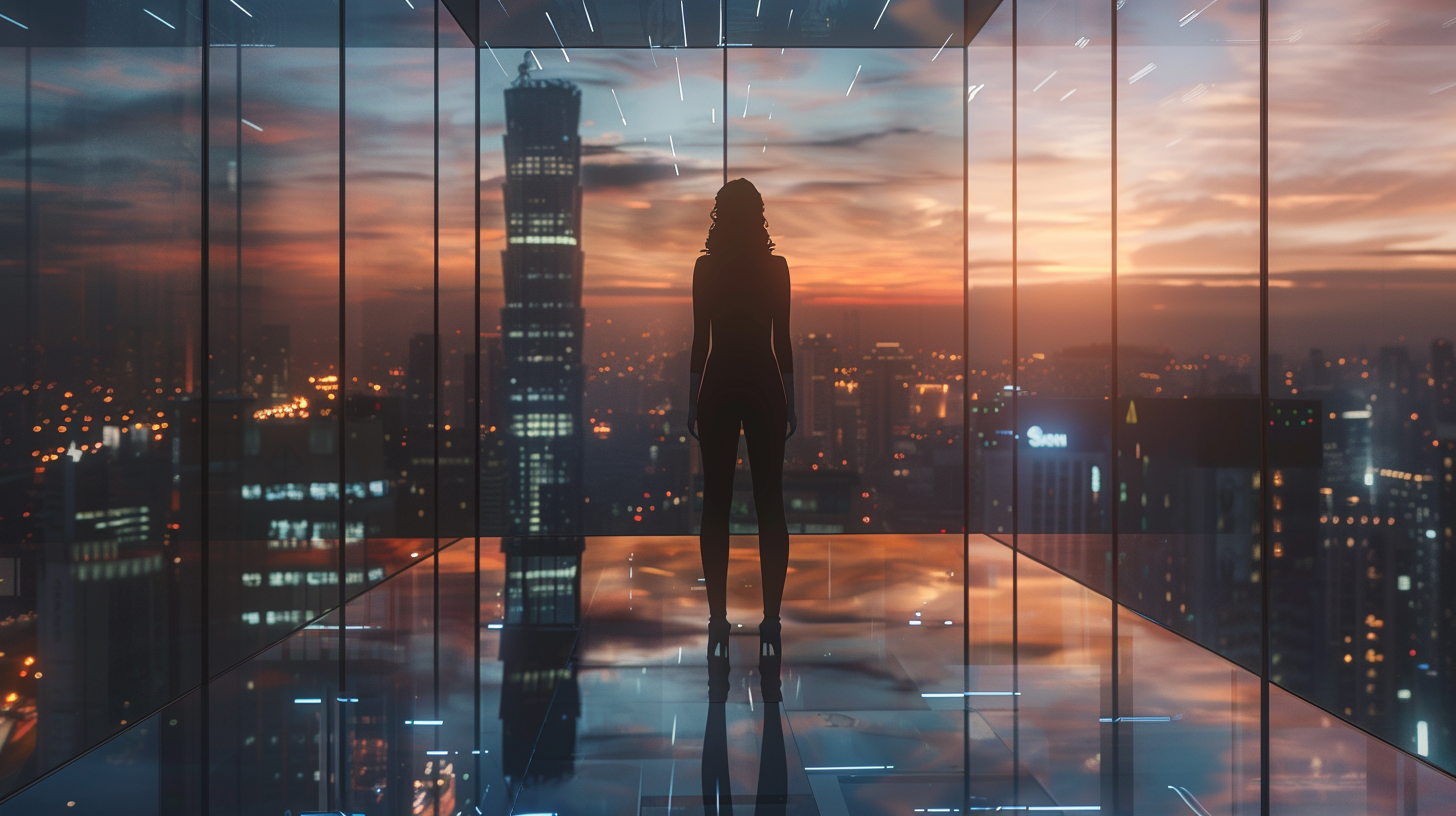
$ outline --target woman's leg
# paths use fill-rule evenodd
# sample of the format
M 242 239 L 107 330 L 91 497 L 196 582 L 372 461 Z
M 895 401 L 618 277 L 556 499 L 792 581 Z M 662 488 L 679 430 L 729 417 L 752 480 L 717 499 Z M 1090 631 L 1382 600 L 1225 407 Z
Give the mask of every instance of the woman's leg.
M 699 436 L 704 480 L 703 505 L 700 532 L 700 550 L 711 619 L 726 619 L 726 584 L 729 555 L 729 520 L 738 445 L 740 422 L 739 416 L 726 405 L 699 404 Z
M 764 617 L 770 620 L 778 619 L 786 579 L 789 543 L 783 498 L 782 481 L 785 447 L 785 412 L 782 405 L 768 405 L 745 416 L 744 423 L 758 524 Z

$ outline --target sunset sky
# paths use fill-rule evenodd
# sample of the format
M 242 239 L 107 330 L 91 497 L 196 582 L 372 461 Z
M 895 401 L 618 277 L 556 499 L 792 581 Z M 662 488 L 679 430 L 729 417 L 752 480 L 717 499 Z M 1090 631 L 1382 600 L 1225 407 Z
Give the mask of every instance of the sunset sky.
M 848 307 L 866 313 L 877 338 L 951 344 L 960 335 L 962 172 L 967 173 L 971 357 L 1004 357 L 1011 264 L 1011 61 L 1007 5 L 968 49 L 729 49 L 725 93 L 723 52 L 715 49 L 576 49 L 538 48 L 539 77 L 570 79 L 582 89 L 587 307 L 592 314 L 686 316 L 689 276 L 723 172 L 725 122 L 730 177 L 747 176 L 765 192 L 771 232 L 792 266 L 798 330 L 836 331 Z M 1022 3 L 1018 143 L 1020 326 L 1023 351 L 1107 340 L 1110 332 L 1111 87 L 1118 87 L 1118 222 L 1119 326 L 1123 342 L 1241 353 L 1258 349 L 1258 53 L 1256 3 L 1217 2 L 1181 26 L 1182 6 L 1127 3 L 1113 79 L 1105 3 Z M 1456 165 L 1456 28 L 1438 0 L 1404 2 L 1399 26 L 1364 4 L 1274 3 L 1270 65 L 1271 338 L 1276 351 L 1412 342 L 1453 334 Z M 138 291 L 161 275 L 180 291 L 195 291 L 198 106 L 196 49 L 38 49 L 33 56 L 35 186 L 46 280 L 109 269 Z M 242 128 L 236 120 L 234 49 L 213 49 L 214 284 L 233 279 L 235 176 L 242 178 L 243 286 L 265 317 L 294 325 L 297 344 L 324 358 L 338 327 L 338 49 L 243 48 Z M 395 350 L 432 321 L 433 55 L 429 48 L 355 48 L 347 65 L 348 321 L 366 347 Z M 470 327 L 472 54 L 463 47 L 442 50 L 441 285 L 446 334 Z M 504 91 L 522 51 L 501 49 L 482 53 L 482 269 L 488 317 L 498 305 Z M 3 51 L 6 195 L 21 186 L 19 161 L 23 52 Z

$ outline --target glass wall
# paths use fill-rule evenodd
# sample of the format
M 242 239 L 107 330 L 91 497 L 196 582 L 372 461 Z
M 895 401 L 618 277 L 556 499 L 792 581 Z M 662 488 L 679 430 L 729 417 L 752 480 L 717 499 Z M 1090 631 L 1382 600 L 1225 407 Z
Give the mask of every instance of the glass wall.
M 918 756 L 866 739 L 952 807 L 1100 808 L 1105 812 L 1301 812 L 1337 802 L 1374 811 L 1436 812 L 1456 762 L 1450 677 L 1456 670 L 1456 361 L 1450 315 L 1454 11 L 1417 0 L 1375 10 L 1355 3 L 961 2 L 488 2 L 179 0 L 152 5 L 73 0 L 0 5 L 0 670 L 0 791 L 0 807 L 43 813 L 87 767 L 144 765 L 140 812 L 327 810 L 434 813 L 552 810 L 578 795 L 662 807 L 646 789 L 676 779 L 678 715 L 702 747 L 748 736 L 769 755 L 797 728 L 819 765 L 788 766 L 785 796 L 826 797 L 841 720 L 932 733 Z M 791 267 L 797 432 L 786 447 L 785 496 L 794 549 L 785 614 L 824 662 L 796 666 L 784 719 L 727 720 L 681 696 L 701 614 L 695 547 L 704 481 L 687 420 L 693 260 L 702 252 L 716 190 L 742 176 L 763 191 L 770 234 Z M 729 520 L 735 536 L 757 530 L 744 452 Z M 830 688 L 864 674 L 853 713 L 831 711 Z M 617 752 L 600 747 L 640 713 L 650 733 Z M 835 781 L 850 813 L 894 799 Z M 735 538 L 733 592 L 761 583 Z M 956 791 L 973 754 L 989 771 Z M 758 615 L 735 593 L 732 617 Z

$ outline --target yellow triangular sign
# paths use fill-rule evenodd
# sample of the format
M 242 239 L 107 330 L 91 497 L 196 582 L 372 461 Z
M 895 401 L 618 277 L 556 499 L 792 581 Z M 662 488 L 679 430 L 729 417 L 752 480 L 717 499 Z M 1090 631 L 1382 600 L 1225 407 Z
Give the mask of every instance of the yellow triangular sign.
M 1138 420 L 1134 401 L 1129 400 L 1129 408 L 1126 417 L 1126 424 L 1137 424 Z

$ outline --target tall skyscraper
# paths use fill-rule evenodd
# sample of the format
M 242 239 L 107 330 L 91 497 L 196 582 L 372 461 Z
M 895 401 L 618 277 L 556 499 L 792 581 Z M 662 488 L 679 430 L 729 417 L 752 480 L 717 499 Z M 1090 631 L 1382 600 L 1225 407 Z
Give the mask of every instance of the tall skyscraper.
M 512 468 L 507 530 L 512 535 L 570 535 L 579 533 L 582 444 L 582 337 L 585 314 L 581 306 L 583 253 L 579 243 L 582 199 L 579 136 L 580 90 L 567 81 L 532 79 L 524 62 L 519 76 L 505 93 L 507 126 L 503 144 L 507 169 L 503 193 L 508 245 L 502 254 L 505 300 L 501 321 L 504 356 L 501 389 Z

